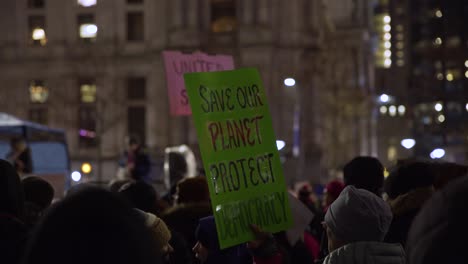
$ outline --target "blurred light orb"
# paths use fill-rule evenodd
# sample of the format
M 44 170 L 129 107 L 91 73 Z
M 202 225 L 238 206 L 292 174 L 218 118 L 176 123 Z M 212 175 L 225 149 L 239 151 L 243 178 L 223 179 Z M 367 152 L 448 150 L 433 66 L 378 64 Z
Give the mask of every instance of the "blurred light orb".
M 401 145 L 406 149 L 410 149 L 414 147 L 416 143 L 417 142 L 413 139 L 409 138 L 405 139 L 404 138 L 401 142 Z
M 284 79 L 284 85 L 289 86 L 289 87 L 294 86 L 296 82 L 295 83 L 295 79 L 291 78 L 288 78 Z
M 439 115 L 438 117 L 438 121 L 441 123 L 443 123 L 445 120 L 445 116 L 443 115 Z
M 92 167 L 90 163 L 84 162 L 86 163 L 83 163 L 81 167 L 81 171 L 86 174 L 88 174 L 92 171 Z
M 77 171 L 73 171 L 75 172 L 72 172 L 71 177 L 73 181 L 77 182 L 81 180 L 81 173 Z
M 434 149 L 430 154 L 430 157 L 433 159 L 439 159 L 445 156 L 445 150 L 440 148 L 436 148 L 438 149 Z
M 280 150 L 284 148 L 286 144 L 285 143 L 283 140 L 276 140 L 276 145 L 278 150 Z
M 45 38 L 45 33 L 44 29 L 41 28 L 37 28 L 33 30 L 32 35 L 32 39 L 35 40 L 40 40 Z
M 384 23 L 388 23 L 387 24 L 391 22 L 391 17 L 389 15 L 385 15 L 383 18 Z
M 400 105 L 399 107 L 398 105 L 398 112 L 400 115 L 404 115 L 406 111 L 406 107 L 404 105 Z
M 93 6 L 97 4 L 95 3 L 98 1 L 94 0 L 78 0 L 77 2 L 80 6 L 87 7 Z
M 80 27 L 80 37 L 85 38 L 92 38 L 96 37 L 98 31 L 98 27 L 94 24 L 82 24 Z
M 443 105 L 440 103 L 436 103 L 434 107 L 435 110 L 439 112 L 443 110 Z
M 389 107 L 389 113 L 391 116 L 395 116 L 396 114 L 397 109 L 396 106 L 393 105 Z
M 380 98 L 380 102 L 385 103 L 389 102 L 390 98 L 387 94 L 382 94 L 381 96 L 380 94 L 379 100 Z
M 386 114 L 387 112 L 387 107 L 385 106 L 381 106 L 380 109 L 380 113 L 382 114 Z

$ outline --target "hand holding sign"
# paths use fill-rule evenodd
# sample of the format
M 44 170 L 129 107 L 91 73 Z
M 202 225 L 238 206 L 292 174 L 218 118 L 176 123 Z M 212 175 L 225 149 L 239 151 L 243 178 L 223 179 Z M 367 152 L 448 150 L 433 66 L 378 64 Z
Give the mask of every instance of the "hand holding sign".
M 239 69 L 241 70 L 206 73 L 193 73 L 184 75 L 185 81 L 197 132 L 204 165 L 207 175 L 214 214 L 221 248 L 227 247 L 253 240 L 254 236 L 250 228 L 250 224 L 254 224 L 267 232 L 272 233 L 287 229 L 292 223 L 291 211 L 289 206 L 287 193 L 279 156 L 276 147 L 276 139 L 273 132 L 272 123 L 264 90 L 260 77 L 256 69 Z

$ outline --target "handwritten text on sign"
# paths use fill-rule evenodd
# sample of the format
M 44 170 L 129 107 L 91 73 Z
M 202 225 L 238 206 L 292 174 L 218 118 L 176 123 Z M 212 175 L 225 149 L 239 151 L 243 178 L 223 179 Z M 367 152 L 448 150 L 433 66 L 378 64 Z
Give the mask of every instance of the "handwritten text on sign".
M 197 132 L 204 165 L 208 179 L 211 199 L 221 247 L 224 248 L 248 241 L 254 238 L 248 225 L 257 224 L 267 231 L 275 232 L 287 229 L 292 222 L 285 183 L 273 131 L 271 118 L 265 94 L 259 74 L 256 69 L 239 69 L 241 70 L 207 73 L 185 74 L 185 81 Z
M 193 72 L 203 72 L 229 70 L 233 69 L 234 65 L 232 56 L 222 55 L 217 55 L 213 56 L 198 52 L 191 54 L 184 54 L 178 51 L 165 51 L 162 53 L 165 65 L 171 115 L 190 115 L 191 111 L 183 78 L 183 74 Z

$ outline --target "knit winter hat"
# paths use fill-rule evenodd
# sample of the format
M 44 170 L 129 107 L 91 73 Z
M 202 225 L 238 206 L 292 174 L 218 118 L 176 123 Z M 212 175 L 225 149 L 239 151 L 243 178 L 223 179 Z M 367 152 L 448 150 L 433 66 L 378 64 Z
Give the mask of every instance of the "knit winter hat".
M 347 242 L 368 241 L 383 241 L 392 221 L 392 213 L 389 205 L 382 199 L 376 195 L 364 189 L 358 189 L 353 186 L 347 186 L 341 193 L 337 199 L 330 206 L 325 216 L 325 222 L 335 236 L 339 239 Z
M 337 198 L 343 190 L 344 188 L 345 187 L 343 182 L 338 180 L 333 180 L 327 184 L 325 188 L 327 193 L 328 193 L 334 197 Z
M 150 213 L 145 212 L 138 209 L 134 209 L 137 210 L 145 219 L 145 225 L 149 228 L 150 228 L 153 234 L 156 241 L 161 248 L 161 249 L 168 244 L 170 239 L 171 239 L 171 233 L 165 222 L 155 215 Z

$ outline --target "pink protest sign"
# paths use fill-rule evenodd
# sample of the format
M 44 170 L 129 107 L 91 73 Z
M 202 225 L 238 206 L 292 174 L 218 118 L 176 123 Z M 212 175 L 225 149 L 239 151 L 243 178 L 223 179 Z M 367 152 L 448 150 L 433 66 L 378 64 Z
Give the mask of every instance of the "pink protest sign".
M 184 79 L 183 77 L 184 73 L 197 72 L 204 72 L 230 70 L 234 70 L 234 64 L 232 56 L 228 55 L 208 55 L 200 52 L 196 52 L 192 54 L 184 54 L 178 51 L 163 51 L 162 55 L 164 60 L 170 105 L 170 111 L 172 116 L 187 115 L 191 115 L 191 110 L 186 90 L 185 91 Z

